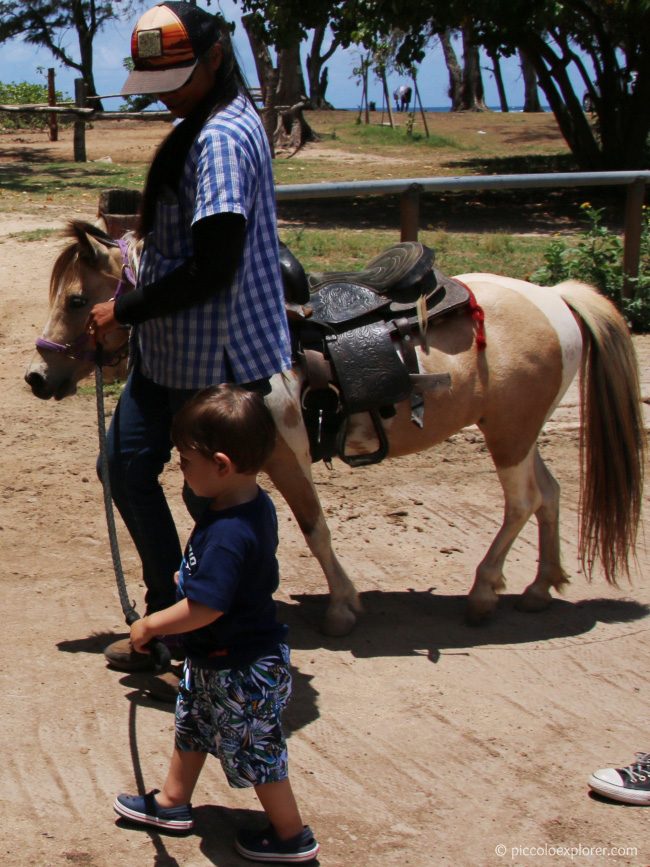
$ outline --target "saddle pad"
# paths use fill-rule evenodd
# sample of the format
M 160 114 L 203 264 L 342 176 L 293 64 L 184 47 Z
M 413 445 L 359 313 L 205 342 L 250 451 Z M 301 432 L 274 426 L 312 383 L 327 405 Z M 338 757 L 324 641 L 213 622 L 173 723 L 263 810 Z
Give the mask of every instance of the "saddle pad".
M 381 406 L 397 403 L 407 398 L 411 390 L 409 373 L 397 353 L 386 324 L 381 321 L 327 337 L 326 343 L 346 408 L 349 413 L 362 412 Z

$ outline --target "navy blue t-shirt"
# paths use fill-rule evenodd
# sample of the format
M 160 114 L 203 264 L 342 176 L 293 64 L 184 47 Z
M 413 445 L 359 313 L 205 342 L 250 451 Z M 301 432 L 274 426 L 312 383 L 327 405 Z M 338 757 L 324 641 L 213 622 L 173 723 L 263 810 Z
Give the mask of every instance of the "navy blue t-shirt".
M 257 496 L 249 502 L 220 511 L 208 510 L 197 523 L 189 539 L 179 573 L 177 600 L 186 598 L 224 613 L 216 621 L 204 627 L 184 634 L 181 638 L 186 653 L 197 665 L 219 669 L 248 664 L 274 650 L 286 637 L 287 627 L 277 621 L 276 605 L 272 597 L 279 585 L 279 571 L 276 553 L 278 542 L 277 517 L 273 503 L 267 493 L 258 488 Z

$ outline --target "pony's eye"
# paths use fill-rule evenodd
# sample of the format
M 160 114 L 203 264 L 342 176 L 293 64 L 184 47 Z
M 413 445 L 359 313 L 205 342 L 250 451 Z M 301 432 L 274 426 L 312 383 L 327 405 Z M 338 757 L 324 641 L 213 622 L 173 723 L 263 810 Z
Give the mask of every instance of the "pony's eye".
M 88 298 L 82 295 L 71 295 L 68 299 L 68 305 L 70 309 L 79 309 L 85 307 L 88 303 Z

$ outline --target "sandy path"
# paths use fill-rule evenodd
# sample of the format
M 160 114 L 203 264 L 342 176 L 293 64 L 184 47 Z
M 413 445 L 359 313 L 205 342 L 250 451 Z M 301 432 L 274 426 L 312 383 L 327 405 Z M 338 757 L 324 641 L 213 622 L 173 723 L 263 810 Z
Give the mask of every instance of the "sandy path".
M 556 866 L 572 859 L 558 847 L 583 847 L 573 863 L 648 866 L 650 853 L 643 811 L 589 798 L 584 781 L 594 766 L 630 759 L 635 749 L 650 749 L 648 723 L 650 579 L 645 545 L 631 585 L 618 590 L 585 582 L 576 563 L 577 445 L 575 391 L 571 391 L 543 439 L 543 451 L 562 486 L 564 560 L 574 583 L 546 613 L 535 616 L 515 612 L 510 594 L 522 590 L 535 572 L 535 527 L 527 527 L 508 561 L 509 587 L 493 623 L 475 630 L 463 625 L 463 603 L 475 567 L 500 522 L 502 504 L 495 475 L 475 431 L 463 431 L 435 452 L 361 470 L 315 468 L 337 550 L 362 592 L 366 614 L 351 637 L 327 640 L 316 629 L 324 607 L 323 582 L 285 505 L 277 499 L 281 523 L 281 609 L 292 629 L 295 698 L 289 714 L 293 776 L 299 799 L 322 844 L 321 865 L 472 867 L 503 864 Z M 4 566 L 0 647 L 4 771 L 0 799 L 3 820 L 0 861 L 12 865 L 105 867 L 231 865 L 243 864 L 230 847 L 235 827 L 262 820 L 252 793 L 228 791 L 216 763 L 209 764 L 196 792 L 197 833 L 181 839 L 119 828 L 110 809 L 115 792 L 159 785 L 171 747 L 172 713 L 144 696 L 140 679 L 107 670 L 100 649 L 124 630 L 112 574 L 99 485 L 95 479 L 96 436 L 93 395 L 82 395 L 57 404 L 35 400 L 21 379 L 33 338 L 46 318 L 47 280 L 59 242 L 53 238 L 37 243 L 0 242 L 4 281 L 0 304 L 0 378 L 4 397 L 0 431 L 3 455 L 0 471 L 0 537 Z M 133 552 L 122 535 L 122 552 L 132 594 L 141 609 L 142 589 Z M 190 528 L 179 498 L 180 474 L 173 466 L 166 477 L 183 534 Z M 638 338 L 646 397 L 650 392 L 650 339 Z M 588 847 L 636 849 L 636 853 L 587 855 Z M 16 228 L 2 218 L 0 240 Z M 49 216 L 24 216 L 30 226 Z

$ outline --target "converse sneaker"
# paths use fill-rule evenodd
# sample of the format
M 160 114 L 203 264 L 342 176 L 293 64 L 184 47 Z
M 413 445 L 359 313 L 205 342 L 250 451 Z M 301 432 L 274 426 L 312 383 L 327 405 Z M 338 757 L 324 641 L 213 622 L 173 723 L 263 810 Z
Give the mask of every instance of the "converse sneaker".
M 113 805 L 116 813 L 123 818 L 137 824 L 151 825 L 161 829 L 177 832 L 189 831 L 194 825 L 191 804 L 168 808 L 159 807 L 154 795 L 160 790 L 154 790 L 143 796 L 133 796 L 122 794 L 117 796 Z
M 319 845 L 315 839 L 309 826 L 304 826 L 303 832 L 288 840 L 279 840 L 272 826 L 262 831 L 250 831 L 242 830 L 237 834 L 235 845 L 237 852 L 249 860 L 264 862 L 295 863 L 310 861 L 316 858 L 319 850 Z
M 650 753 L 636 753 L 636 761 L 623 768 L 606 768 L 597 770 L 589 777 L 588 784 L 591 789 L 599 794 L 620 802 L 639 805 L 650 805 Z

